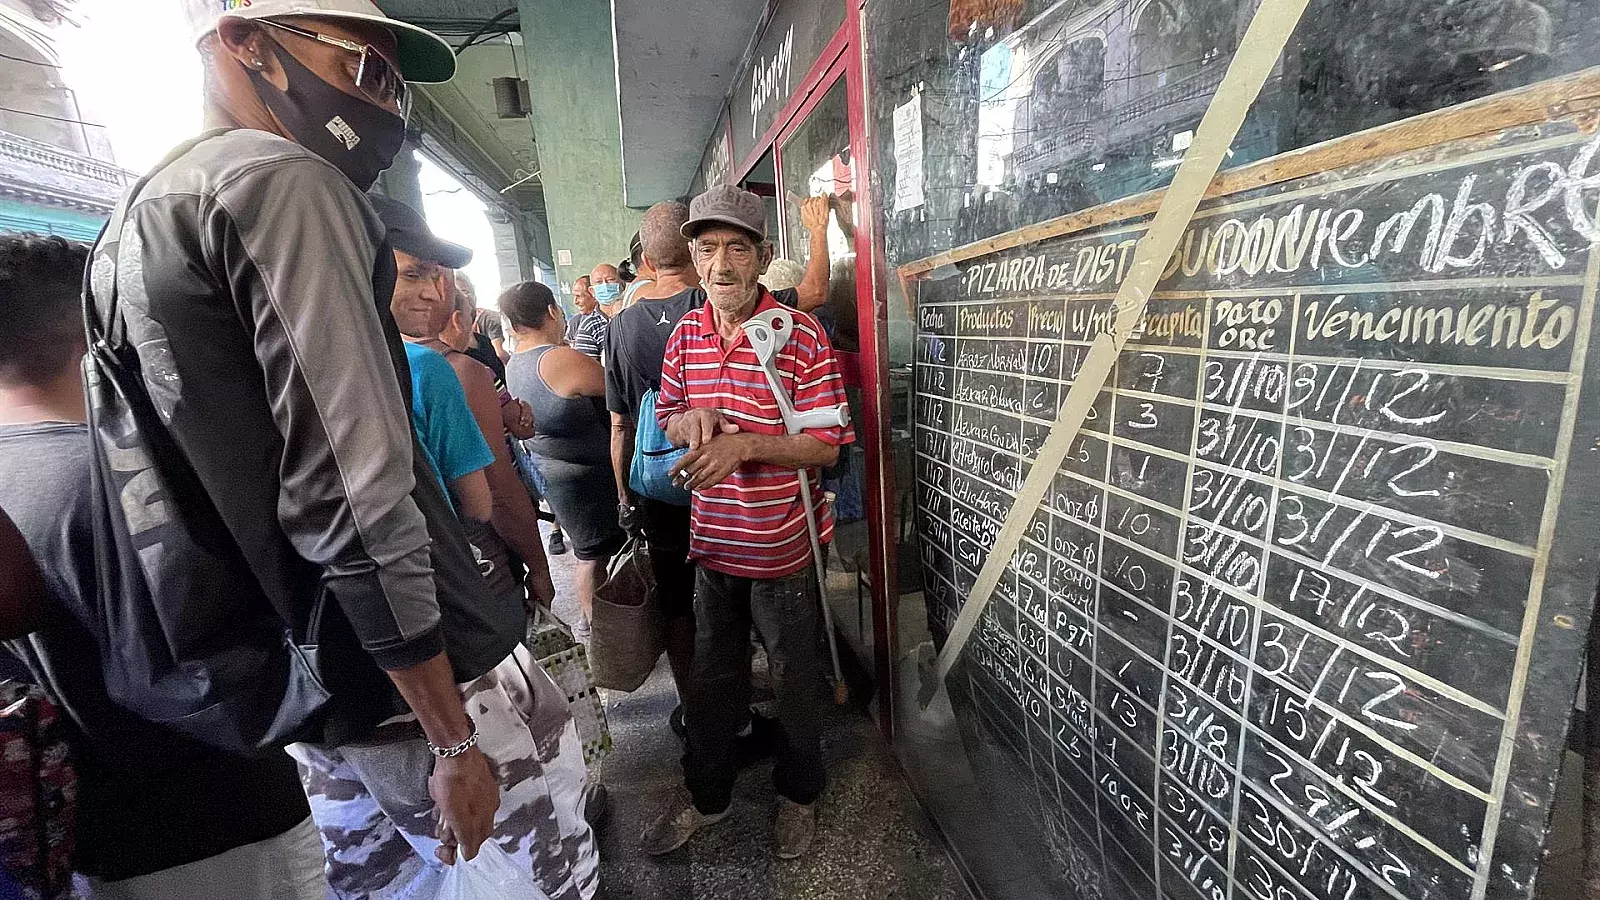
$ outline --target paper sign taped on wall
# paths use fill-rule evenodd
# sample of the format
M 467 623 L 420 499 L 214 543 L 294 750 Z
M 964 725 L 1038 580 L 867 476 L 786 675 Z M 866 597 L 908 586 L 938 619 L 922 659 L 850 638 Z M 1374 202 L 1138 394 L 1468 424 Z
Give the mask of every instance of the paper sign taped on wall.
M 923 132 L 921 110 L 921 90 L 913 92 L 910 100 L 895 109 L 893 125 L 894 133 L 894 151 L 896 166 L 896 182 L 894 212 L 898 213 L 922 206 L 925 200 L 924 194 Z

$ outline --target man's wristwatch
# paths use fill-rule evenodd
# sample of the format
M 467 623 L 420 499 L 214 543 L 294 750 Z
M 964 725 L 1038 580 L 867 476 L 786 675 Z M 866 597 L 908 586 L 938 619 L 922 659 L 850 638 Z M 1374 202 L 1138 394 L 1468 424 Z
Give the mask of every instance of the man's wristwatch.
M 479 731 L 476 725 L 469 716 L 469 720 L 473 725 L 472 733 L 467 739 L 453 746 L 447 747 L 441 747 L 427 741 L 427 747 L 434 756 L 440 759 L 449 759 L 462 756 L 475 747 L 479 740 Z

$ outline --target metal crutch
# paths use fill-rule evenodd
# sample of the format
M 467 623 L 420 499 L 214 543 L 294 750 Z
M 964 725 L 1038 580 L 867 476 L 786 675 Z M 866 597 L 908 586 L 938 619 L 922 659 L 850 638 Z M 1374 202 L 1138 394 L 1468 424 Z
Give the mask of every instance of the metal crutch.
M 787 432 L 794 436 L 809 428 L 842 427 L 849 423 L 848 405 L 797 412 L 783 385 L 775 364 L 778 353 L 790 340 L 794 325 L 793 315 L 786 309 L 774 309 L 754 316 L 745 322 L 743 328 L 763 369 L 776 401 Z M 799 488 L 804 510 L 835 679 L 834 695 L 837 704 L 842 705 L 848 701 L 848 687 L 843 677 L 831 609 L 826 596 L 826 577 L 816 513 L 808 471 L 802 468 L 798 470 Z

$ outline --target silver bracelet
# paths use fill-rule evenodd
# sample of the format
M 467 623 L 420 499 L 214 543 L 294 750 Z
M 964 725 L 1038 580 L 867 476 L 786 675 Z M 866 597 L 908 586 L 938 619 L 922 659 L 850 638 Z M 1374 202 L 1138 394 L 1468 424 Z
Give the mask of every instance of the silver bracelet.
M 440 759 L 446 759 L 455 758 L 463 755 L 476 746 L 479 740 L 479 732 L 474 721 L 473 724 L 473 731 L 467 739 L 451 747 L 440 747 L 428 741 L 426 746 L 434 756 Z

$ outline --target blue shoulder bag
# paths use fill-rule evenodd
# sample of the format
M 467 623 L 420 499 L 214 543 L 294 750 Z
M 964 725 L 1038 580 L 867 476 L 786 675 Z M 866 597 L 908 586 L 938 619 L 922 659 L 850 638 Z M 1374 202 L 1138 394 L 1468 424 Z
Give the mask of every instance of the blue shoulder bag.
M 677 506 L 690 506 L 691 496 L 689 491 L 673 482 L 670 472 L 686 452 L 687 448 L 676 447 L 669 440 L 657 420 L 656 410 L 658 391 L 651 388 L 642 398 L 636 427 L 634 451 L 629 474 L 630 487 L 637 494 L 665 503 Z

